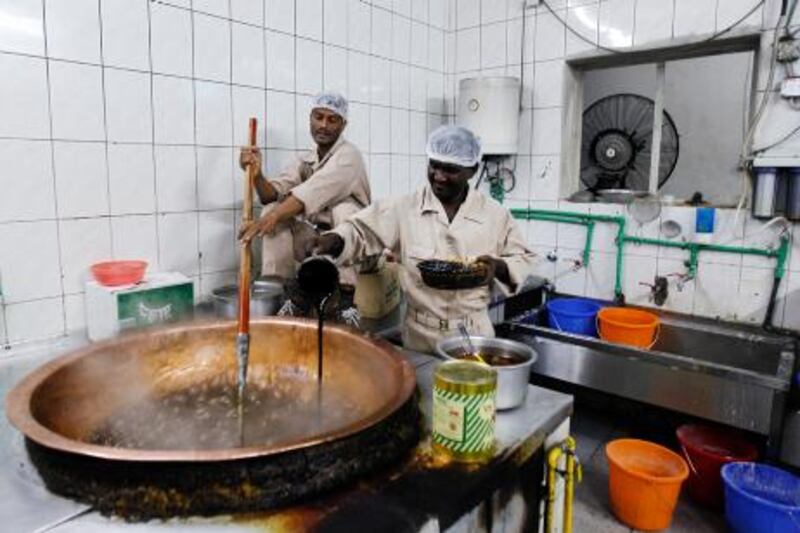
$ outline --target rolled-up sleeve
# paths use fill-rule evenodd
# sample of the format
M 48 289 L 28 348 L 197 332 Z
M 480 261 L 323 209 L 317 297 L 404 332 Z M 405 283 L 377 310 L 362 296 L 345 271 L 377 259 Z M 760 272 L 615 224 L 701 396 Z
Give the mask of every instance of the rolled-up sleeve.
M 398 251 L 400 243 L 400 219 L 398 211 L 397 202 L 391 199 L 375 202 L 363 209 L 335 228 L 333 232 L 343 238 L 345 244 L 342 252 L 336 260 L 339 264 L 358 260 L 365 257 L 380 254 L 386 249 Z
M 359 154 L 352 150 L 343 149 L 335 153 L 330 160 L 309 178 L 292 189 L 291 194 L 304 205 L 306 215 L 313 215 L 344 200 L 351 195 L 364 164 Z
M 511 215 L 507 212 L 501 233 L 503 237 L 500 241 L 499 257 L 505 261 L 509 271 L 509 275 L 512 285 L 518 289 L 529 275 L 533 274 L 538 257 L 528 247 L 521 231 Z
M 284 169 L 277 177 L 269 179 L 269 183 L 273 186 L 280 196 L 284 196 L 302 183 L 301 168 L 304 163 L 299 157 L 295 157 Z

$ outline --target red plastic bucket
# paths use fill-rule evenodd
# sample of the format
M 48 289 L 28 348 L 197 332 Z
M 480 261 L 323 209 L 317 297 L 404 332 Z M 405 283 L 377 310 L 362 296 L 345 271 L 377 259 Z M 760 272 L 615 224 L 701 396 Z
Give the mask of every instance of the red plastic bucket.
M 687 490 L 691 498 L 701 504 L 714 509 L 721 509 L 724 501 L 722 481 L 720 471 L 723 465 L 732 462 L 745 461 L 749 462 L 757 460 L 758 452 L 757 447 L 736 431 L 696 424 L 689 424 L 679 427 L 676 433 L 684 456 L 689 466 L 689 477 L 687 483 Z

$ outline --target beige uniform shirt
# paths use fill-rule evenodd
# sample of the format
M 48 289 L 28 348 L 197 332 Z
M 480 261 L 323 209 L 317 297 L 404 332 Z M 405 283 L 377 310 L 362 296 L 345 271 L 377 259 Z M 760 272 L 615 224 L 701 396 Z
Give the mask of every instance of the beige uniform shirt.
M 370 201 L 370 187 L 362 156 L 355 146 L 341 136 L 321 161 L 315 149 L 300 156 L 279 175 L 270 182 L 282 198 L 290 193 L 304 204 L 305 213 L 296 218 L 304 219 L 314 224 L 322 224 L 333 227 L 368 205 Z M 274 275 L 289 279 L 295 275 L 296 263 L 304 258 L 306 242 L 315 237 L 317 233 L 307 225 L 294 219 L 278 226 L 273 234 L 263 236 L 262 243 L 261 275 Z M 340 271 L 342 283 L 354 285 L 356 281 L 355 269 L 342 267 Z M 274 202 L 263 207 L 262 216 L 276 208 L 279 202 Z
M 513 284 L 519 286 L 532 271 L 535 258 L 527 247 L 522 234 L 507 209 L 472 188 L 451 223 L 444 209 L 427 184 L 414 193 L 377 202 L 348 219 L 334 230 L 345 242 L 344 250 L 338 260 L 343 262 L 378 253 L 387 248 L 393 251 L 402 264 L 401 279 L 408 305 L 404 330 L 404 345 L 410 349 L 431 352 L 439 339 L 456 334 L 459 323 L 464 322 L 472 334 L 494 335 L 487 308 L 490 298 L 490 288 L 485 286 L 467 290 L 437 290 L 424 285 L 416 265 L 424 259 L 473 259 L 482 255 L 488 255 L 505 260 Z
M 341 136 L 321 160 L 315 148 L 299 157 L 277 177 L 269 181 L 281 196 L 291 194 L 305 205 L 305 216 L 312 222 L 333 225 L 338 222 L 333 216 L 333 208 L 340 204 L 348 203 L 359 209 L 369 205 L 371 196 L 369 182 L 362 155 L 356 146 Z

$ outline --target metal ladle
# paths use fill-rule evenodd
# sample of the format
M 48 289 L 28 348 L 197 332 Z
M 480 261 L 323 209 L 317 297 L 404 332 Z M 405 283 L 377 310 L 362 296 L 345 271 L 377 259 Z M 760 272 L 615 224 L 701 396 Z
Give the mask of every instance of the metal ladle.
M 487 365 L 486 361 L 480 356 L 479 352 L 475 349 L 473 345 L 469 334 L 465 326 L 462 322 L 458 327 L 459 331 L 460 332 L 468 350 L 470 355 L 481 363 Z

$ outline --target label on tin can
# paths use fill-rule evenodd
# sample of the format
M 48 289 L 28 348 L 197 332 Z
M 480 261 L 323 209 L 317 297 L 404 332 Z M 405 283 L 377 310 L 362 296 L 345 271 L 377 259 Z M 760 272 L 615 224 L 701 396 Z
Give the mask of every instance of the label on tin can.
M 472 454 L 492 449 L 494 441 L 495 395 L 494 391 L 477 394 L 461 394 L 435 388 L 433 396 L 433 439 L 435 443 L 457 454 Z

